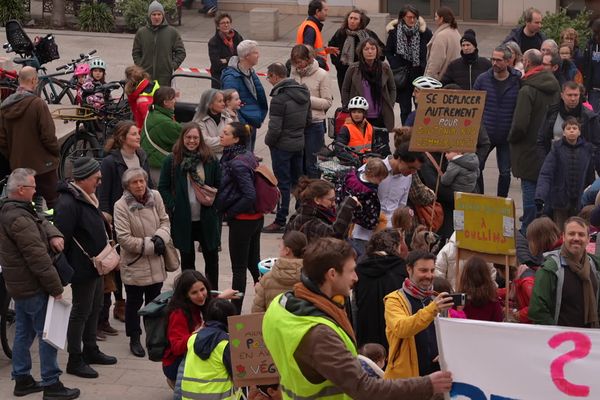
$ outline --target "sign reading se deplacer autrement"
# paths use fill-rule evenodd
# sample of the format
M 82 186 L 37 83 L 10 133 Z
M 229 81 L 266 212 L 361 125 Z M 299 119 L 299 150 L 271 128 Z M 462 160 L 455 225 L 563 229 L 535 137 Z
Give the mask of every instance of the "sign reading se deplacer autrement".
M 450 151 L 467 152 L 475 152 L 486 96 L 486 91 L 446 90 L 441 89 L 437 90 L 421 90 L 417 97 L 418 106 L 410 142 L 410 151 L 416 151 L 446 152 Z

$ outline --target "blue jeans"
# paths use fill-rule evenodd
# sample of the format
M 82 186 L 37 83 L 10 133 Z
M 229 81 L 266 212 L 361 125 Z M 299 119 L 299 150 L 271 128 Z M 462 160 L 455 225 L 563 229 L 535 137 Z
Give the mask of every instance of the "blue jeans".
M 491 144 L 489 151 L 481 168 L 482 172 L 485 167 L 485 163 L 488 159 L 489 155 L 494 148 L 496 149 L 496 159 L 499 172 L 497 190 L 497 197 L 507 197 L 509 192 L 511 177 L 511 173 L 510 154 L 509 145 L 507 142 L 500 144 Z M 481 181 L 480 187 L 483 193 L 483 175 L 480 174 Z
M 523 179 L 521 179 L 522 198 L 523 206 L 523 218 L 521 228 L 521 233 L 526 236 L 527 227 L 535 218 L 536 214 L 535 195 L 536 188 L 537 182 Z
M 255 146 L 256 140 L 257 129 L 254 127 L 250 125 L 251 132 L 250 137 L 251 138 L 247 138 L 246 147 L 247 149 L 253 153 L 254 153 Z
M 12 379 L 25 376 L 30 375 L 32 364 L 30 352 L 30 348 L 37 334 L 39 343 L 39 353 L 42 385 L 47 386 L 53 384 L 58 381 L 59 377 L 62 372 L 59 367 L 57 361 L 57 349 L 42 340 L 43 330 L 45 321 L 48 298 L 48 294 L 44 293 L 40 293 L 25 299 L 15 299 L 16 329 L 13 347 L 12 368 Z
M 310 124 L 305 130 L 304 164 L 303 172 L 310 178 L 320 178 L 320 172 L 317 166 L 317 157 L 316 155 L 324 145 L 325 124 L 324 121 Z
M 277 210 L 275 221 L 276 224 L 284 226 L 288 217 L 291 190 L 297 183 L 299 178 L 302 173 L 303 159 L 303 155 L 302 151 L 292 152 L 285 151 L 274 148 L 270 148 L 272 164 L 274 174 L 278 181 L 278 187 L 281 193 L 281 198 Z

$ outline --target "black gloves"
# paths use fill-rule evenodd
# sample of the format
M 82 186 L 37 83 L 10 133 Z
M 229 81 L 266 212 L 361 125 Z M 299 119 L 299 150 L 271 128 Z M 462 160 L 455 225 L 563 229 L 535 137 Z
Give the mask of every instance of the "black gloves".
M 544 203 L 543 200 L 539 199 L 535 199 L 536 213 L 536 218 L 539 218 L 543 216 Z
M 156 235 L 151 238 L 151 240 L 154 245 L 154 251 L 155 255 L 161 256 L 165 254 L 166 247 L 164 242 L 163 239 Z

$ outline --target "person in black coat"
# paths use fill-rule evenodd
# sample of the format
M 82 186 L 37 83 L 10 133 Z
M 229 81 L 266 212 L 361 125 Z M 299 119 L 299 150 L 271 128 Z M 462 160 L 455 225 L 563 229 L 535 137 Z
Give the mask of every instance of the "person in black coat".
M 215 17 L 216 29 L 216 33 L 208 42 L 209 59 L 211 64 L 210 68 L 211 76 L 217 80 L 211 82 L 211 87 L 215 89 L 220 89 L 221 73 L 227 66 L 231 57 L 237 54 L 237 45 L 245 39 L 236 31 L 231 27 L 232 19 L 229 14 L 223 13 Z
M 356 334 L 359 346 L 368 343 L 379 343 L 387 349 L 388 345 L 385 332 L 384 305 L 383 300 L 384 296 L 402 287 L 403 282 L 408 276 L 405 261 L 400 255 L 400 249 L 404 239 L 397 229 L 386 229 L 373 234 L 366 247 L 366 256 L 358 263 L 356 270 L 358 281 L 354 289 L 354 297 L 357 305 Z
M 101 352 L 96 343 L 97 323 L 103 300 L 103 279 L 98 273 L 91 258 L 97 256 L 107 244 L 110 229 L 98 207 L 99 203 L 95 195 L 96 189 L 101 179 L 100 164 L 92 158 L 84 157 L 75 160 L 73 164 L 73 174 L 74 182 L 60 182 L 58 189 L 59 197 L 55 206 L 54 223 L 64 236 L 65 244 L 64 252 L 70 265 L 74 268 L 74 274 L 71 282 L 73 307 L 70 314 L 67 335 L 67 350 L 69 354 L 66 372 L 84 378 L 98 378 L 98 372 L 89 366 L 90 364 L 115 365 L 118 360 Z
M 370 19 L 363 10 L 355 9 L 347 13 L 340 29 L 337 30 L 329 41 L 328 46 L 338 48 L 340 51 L 339 55 L 331 54 L 331 59 L 336 68 L 338 85 L 340 92 L 341 92 L 344 79 L 349 66 L 353 62 L 358 61 L 356 50 L 360 42 L 369 37 L 375 39 L 382 50 L 385 46 L 376 33 L 366 28 L 370 21 Z
M 419 12 L 414 6 L 407 4 L 400 10 L 398 20 L 392 21 L 385 27 L 388 32 L 384 53 L 396 78 L 400 70 L 405 70 L 407 75 L 403 86 L 399 86 L 396 79 L 396 102 L 400 104 L 401 120 L 403 125 L 412 109 L 413 80 L 424 74 L 427 61 L 427 44 L 433 36 L 424 19 L 419 17 Z
M 479 57 L 475 32 L 468 28 L 461 39 L 461 57 L 454 60 L 449 64 L 447 69 L 441 80 L 442 84 L 446 85 L 454 83 L 464 90 L 472 90 L 477 77 L 491 68 L 491 61 L 483 57 Z

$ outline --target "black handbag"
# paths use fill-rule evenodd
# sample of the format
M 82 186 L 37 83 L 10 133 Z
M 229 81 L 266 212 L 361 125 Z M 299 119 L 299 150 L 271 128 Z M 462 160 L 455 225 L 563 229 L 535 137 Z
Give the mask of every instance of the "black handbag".
M 393 74 L 395 85 L 397 90 L 405 88 L 408 82 L 408 74 L 409 70 L 407 66 L 401 66 L 391 70 Z
M 72 266 L 71 266 L 63 252 L 52 255 L 53 264 L 57 271 L 59 275 L 62 285 L 65 286 L 71 283 L 72 278 L 74 274 L 74 270 Z

